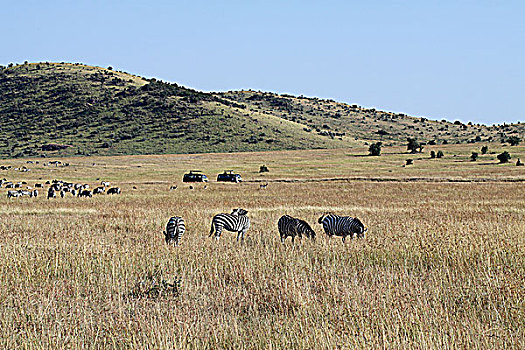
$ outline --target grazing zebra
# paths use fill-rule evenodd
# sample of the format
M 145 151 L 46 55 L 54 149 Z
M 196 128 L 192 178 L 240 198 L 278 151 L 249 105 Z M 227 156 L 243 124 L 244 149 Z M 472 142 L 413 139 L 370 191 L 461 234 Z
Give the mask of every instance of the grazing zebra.
M 11 190 L 7 191 L 7 198 L 15 197 L 19 197 L 20 195 L 20 193 L 16 190 Z
M 112 194 L 119 194 L 121 193 L 121 189 L 118 187 L 113 187 L 109 189 L 108 189 L 106 193 L 109 195 Z
M 268 185 L 268 183 L 264 183 L 266 184 L 261 184 L 259 188 L 260 189 L 266 189 Z
M 56 198 L 56 194 L 54 188 L 52 187 L 51 186 L 48 190 L 47 199 L 54 198 Z
M 90 197 L 90 199 L 93 195 L 93 192 L 89 190 L 83 190 L 80 192 L 79 193 L 78 197 Z
M 172 187 L 171 185 L 169 189 L 172 190 L 176 190 L 177 189 L 177 185 L 172 185 Z
M 32 197 L 32 192 L 27 190 L 18 190 L 20 196 L 27 196 Z
M 237 232 L 237 242 L 239 239 L 243 240 L 246 233 L 250 226 L 250 219 L 246 215 L 247 211 L 243 209 L 234 209 L 231 214 L 222 213 L 218 214 L 213 217 L 209 238 L 213 235 L 215 229 L 215 239 L 219 240 L 222 230 L 225 229 L 232 232 Z
M 103 182 L 102 180 L 101 185 L 105 187 L 109 187 L 110 186 L 110 182 L 104 181 Z
M 346 216 L 340 216 L 333 214 L 325 214 L 319 218 L 318 222 L 323 225 L 325 232 L 328 236 L 342 236 L 343 243 L 345 242 L 346 236 L 350 236 L 351 239 L 357 235 L 358 238 L 363 238 L 368 230 L 368 228 L 357 218 L 350 217 Z
M 185 224 L 184 220 L 180 217 L 171 217 L 168 222 L 166 228 L 163 232 L 165 236 L 165 240 L 167 244 L 174 242 L 177 247 L 179 245 L 182 237 L 185 232 Z
M 292 236 L 292 243 L 294 242 L 295 236 L 299 236 L 301 239 L 303 234 L 310 239 L 315 240 L 315 232 L 306 221 L 300 219 L 294 218 L 288 215 L 284 215 L 279 219 L 278 223 L 278 227 L 280 235 L 281 240 L 282 244 L 288 236 Z
M 101 194 L 105 192 L 105 187 L 97 187 L 93 190 L 93 194 Z

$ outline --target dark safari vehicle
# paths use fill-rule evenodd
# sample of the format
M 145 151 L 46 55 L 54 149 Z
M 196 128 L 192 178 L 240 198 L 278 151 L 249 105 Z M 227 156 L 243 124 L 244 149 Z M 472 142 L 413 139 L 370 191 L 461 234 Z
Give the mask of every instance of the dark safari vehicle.
M 241 175 L 239 174 L 234 174 L 232 170 L 228 170 L 230 171 L 224 171 L 224 173 L 218 175 L 217 177 L 217 181 L 220 182 L 233 182 L 237 183 L 242 181 Z
M 183 176 L 183 182 L 208 182 L 208 180 L 207 176 L 200 171 L 196 170 L 193 170 Z

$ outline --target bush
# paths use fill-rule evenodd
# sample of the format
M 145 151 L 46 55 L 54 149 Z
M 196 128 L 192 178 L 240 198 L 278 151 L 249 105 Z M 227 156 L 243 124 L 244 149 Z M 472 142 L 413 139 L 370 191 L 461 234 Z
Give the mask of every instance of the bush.
M 508 138 L 507 141 L 511 146 L 515 146 L 519 145 L 519 144 L 521 141 L 522 140 L 518 137 L 516 136 L 512 136 Z
M 481 149 L 481 153 L 483 154 L 487 154 L 488 150 L 488 146 L 483 146 Z
M 476 152 L 472 152 L 471 157 L 470 157 L 472 161 L 476 161 L 478 157 L 478 153 Z
M 445 155 L 444 154 L 440 149 L 437 153 L 437 158 L 441 158 Z
M 518 159 L 516 163 L 516 166 L 524 166 L 524 163 L 521 162 L 519 158 Z
M 423 149 L 423 144 L 418 142 L 416 139 L 412 138 L 408 138 L 407 141 L 408 141 L 407 148 L 411 153 L 415 153 L 418 151 L 421 153 Z
M 264 165 L 260 166 L 260 168 L 259 173 L 268 172 L 269 172 L 269 170 L 266 165 Z
M 406 161 L 406 165 L 412 165 L 413 163 L 413 159 L 407 159 Z
M 376 142 L 378 143 L 374 143 L 369 146 L 369 154 L 372 156 L 380 156 L 382 143 L 380 142 Z
M 430 158 L 436 158 L 436 154 L 435 151 L 431 151 L 430 154 Z
M 497 157 L 501 164 L 502 163 L 507 163 L 511 158 L 510 154 L 506 151 L 504 151 L 504 152 L 498 155 Z

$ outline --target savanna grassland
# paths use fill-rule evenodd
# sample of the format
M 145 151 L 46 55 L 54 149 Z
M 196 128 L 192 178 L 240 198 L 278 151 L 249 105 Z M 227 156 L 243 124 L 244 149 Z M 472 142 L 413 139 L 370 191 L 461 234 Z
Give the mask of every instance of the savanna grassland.
M 468 159 L 475 145 L 450 145 L 428 146 L 422 154 L 406 154 L 404 148 L 384 148 L 382 157 L 368 157 L 366 148 L 328 150 L 147 156 L 87 157 L 60 159 L 71 164 L 66 167 L 44 166 L 41 158 L 38 164 L 27 164 L 25 159 L 5 160 L 0 163 L 14 166 L 0 175 L 12 181 L 41 182 L 54 179 L 94 184 L 106 179 L 124 191 L 120 196 L 99 195 L 92 198 L 6 198 L 4 188 L 0 200 L 0 348 L 245 348 L 342 349 L 399 348 L 441 349 L 454 348 L 525 348 L 525 190 L 525 167 L 514 166 L 517 157 L 525 158 L 525 148 L 489 144 L 489 154 L 480 155 L 476 163 Z M 317 220 L 320 215 L 326 212 L 357 216 L 370 228 L 367 237 L 342 243 L 340 238 L 327 238 Z M 224 232 L 219 243 L 208 237 L 212 215 L 239 207 L 246 208 L 253 223 L 243 244 L 236 242 L 234 233 Z M 280 244 L 276 222 L 284 213 L 306 219 L 318 234 L 315 243 L 305 239 Z M 180 247 L 166 246 L 161 232 L 170 216 L 182 215 L 188 228 Z M 209 186 L 181 184 L 182 174 L 194 169 L 203 170 L 210 178 Z M 242 173 L 245 182 L 239 184 L 215 183 L 215 175 L 227 168 Z M 512 156 L 510 164 L 497 164 L 496 155 L 507 149 Z M 428 150 L 444 150 L 443 159 L 429 159 Z M 258 174 L 259 166 L 266 164 L 271 172 Z M 24 165 L 32 169 L 23 173 L 13 169 Z M 415 159 L 413 165 L 403 167 L 407 158 Z M 268 183 L 267 189 L 260 189 L 260 183 Z

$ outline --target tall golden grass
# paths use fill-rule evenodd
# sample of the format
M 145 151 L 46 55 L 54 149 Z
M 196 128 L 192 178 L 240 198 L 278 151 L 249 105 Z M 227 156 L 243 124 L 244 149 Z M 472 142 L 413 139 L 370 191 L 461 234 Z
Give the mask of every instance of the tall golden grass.
M 373 161 L 369 157 L 351 158 L 346 151 L 337 152 L 328 160 L 323 150 L 303 154 L 292 152 L 232 155 L 200 155 L 191 162 L 186 156 L 91 158 L 70 159 L 70 168 L 35 168 L 31 174 L 4 173 L 11 179 L 22 178 L 31 183 L 54 178 L 94 183 L 97 177 L 109 180 L 123 188 L 122 196 L 99 195 L 91 199 L 0 198 L 0 348 L 248 348 L 395 348 L 518 348 L 525 348 L 525 201 L 523 182 L 501 182 L 496 177 L 523 179 L 514 167 L 493 165 L 472 171 L 472 163 L 443 160 L 447 170 L 439 174 L 439 163 L 416 162 L 413 169 L 401 168 L 403 155 L 385 155 Z M 283 183 L 270 181 L 279 178 L 310 178 L 327 171 L 325 163 L 341 175 L 351 177 L 361 166 L 365 175 L 403 178 L 422 175 L 458 178 L 479 177 L 495 178 L 485 183 L 334 181 L 307 183 Z M 370 228 L 366 239 L 342 241 L 325 236 L 316 218 L 328 211 L 359 217 Z M 218 184 L 212 181 L 206 190 L 200 183 L 192 190 L 180 183 L 180 175 L 191 168 L 209 169 L 209 175 L 235 164 L 247 180 L 269 180 L 268 188 L 260 191 L 258 183 Z M 246 208 L 253 223 L 243 244 L 236 243 L 234 233 L 224 232 L 218 243 L 208 237 L 212 215 L 238 207 Z M 305 240 L 280 244 L 276 221 L 285 213 L 307 220 L 318 234 L 316 242 Z M 166 246 L 161 232 L 170 216 L 182 215 L 188 228 L 180 247 Z M 256 172 L 262 160 L 271 165 L 269 175 L 260 176 Z M 180 184 L 176 191 L 167 190 L 172 182 Z

